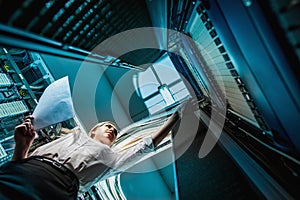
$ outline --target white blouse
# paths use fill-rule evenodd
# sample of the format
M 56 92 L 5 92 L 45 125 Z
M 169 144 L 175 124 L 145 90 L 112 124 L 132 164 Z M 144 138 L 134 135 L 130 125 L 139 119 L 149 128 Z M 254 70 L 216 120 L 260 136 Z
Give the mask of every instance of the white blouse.
M 154 146 L 151 137 L 145 137 L 139 144 L 123 153 L 117 153 L 111 150 L 109 146 L 101 143 L 91 138 L 86 134 L 82 132 L 78 132 L 76 133 L 71 133 L 63 137 L 42 146 L 38 148 L 31 154 L 32 156 L 37 155 L 47 157 L 55 160 L 63 164 L 77 175 L 80 183 L 80 192 L 84 192 L 97 182 L 106 178 L 108 178 L 107 174 L 109 171 L 111 176 L 116 174 L 126 169 L 148 152 L 154 151 Z

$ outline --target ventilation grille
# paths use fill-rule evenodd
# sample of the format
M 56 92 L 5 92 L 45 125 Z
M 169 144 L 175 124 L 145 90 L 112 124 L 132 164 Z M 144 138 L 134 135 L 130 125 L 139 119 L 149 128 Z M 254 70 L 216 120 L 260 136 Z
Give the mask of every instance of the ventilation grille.
M 197 15 L 194 19 L 191 26 L 189 32 L 192 38 L 199 44 L 198 48 L 204 59 L 206 67 L 210 70 L 215 81 L 218 82 L 223 82 L 225 88 L 227 105 L 229 109 L 235 112 L 248 120 L 255 125 L 264 129 L 267 129 L 266 125 L 259 112 L 252 98 L 240 77 L 233 64 L 230 57 L 227 52 L 225 47 L 222 42 L 218 36 L 218 34 L 209 18 L 209 17 L 202 4 L 201 4 L 196 8 Z
M 13 3 L 8 3 L 8 1 L 0 1 L 0 23 L 8 26 L 20 29 L 29 33 L 33 33 L 43 37 L 46 42 L 50 39 L 52 43 L 59 42 L 60 47 L 64 50 L 70 46 L 85 51 L 91 51 L 99 44 L 110 37 L 118 33 L 128 30 L 143 27 L 151 27 L 152 23 L 149 15 L 147 6 L 145 1 L 127 0 L 128 1 L 116 0 L 89 1 L 81 0 L 42 0 L 36 1 L 28 0 L 20 1 L 18 0 Z M 131 64 L 138 65 L 146 63 L 150 63 L 160 56 L 160 51 L 145 52 L 134 52 L 121 58 Z M 108 52 L 113 55 L 115 52 Z
M 13 101 L 15 102 L 4 103 L 0 104 L 0 118 L 9 117 L 22 114 L 27 112 L 29 111 L 27 107 L 23 102 L 24 101 Z

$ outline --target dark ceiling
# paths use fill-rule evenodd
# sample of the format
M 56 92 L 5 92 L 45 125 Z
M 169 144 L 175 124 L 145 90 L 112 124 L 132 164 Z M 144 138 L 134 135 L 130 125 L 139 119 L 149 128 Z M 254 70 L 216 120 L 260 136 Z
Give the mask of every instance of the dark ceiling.
M 142 0 L 52 0 L 16 0 L 12 1 L 4 0 L 0 1 L 0 22 L 3 26 L 1 31 L 7 27 L 11 27 L 19 29 L 28 33 L 32 33 L 45 39 L 49 39 L 53 42 L 59 42 L 62 50 L 70 46 L 87 51 L 91 51 L 100 43 L 106 39 L 118 33 L 131 29 L 142 27 L 152 27 L 152 23 L 149 14 L 146 1 Z M 120 57 L 124 61 L 133 65 L 140 65 L 146 63 L 150 63 L 157 59 L 160 55 L 162 51 L 155 49 L 146 49 L 144 50 L 134 51 Z M 14 29 L 9 33 L 14 35 Z M 113 56 L 114 52 L 108 51 Z M 22 37 L 22 34 L 18 34 L 18 37 Z

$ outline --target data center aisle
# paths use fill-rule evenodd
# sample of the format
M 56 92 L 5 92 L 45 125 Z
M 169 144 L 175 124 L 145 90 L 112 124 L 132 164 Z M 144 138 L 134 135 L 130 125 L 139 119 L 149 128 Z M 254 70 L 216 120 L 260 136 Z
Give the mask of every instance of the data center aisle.
M 191 145 L 184 154 L 177 159 L 176 164 L 179 195 L 179 199 L 183 200 L 198 199 L 207 199 L 205 200 L 214 199 L 264 199 L 251 185 L 238 167 L 234 163 L 231 159 L 218 144 L 214 148 L 207 156 L 201 159 L 198 156 L 199 150 L 206 134 L 207 128 L 200 122 L 197 134 Z

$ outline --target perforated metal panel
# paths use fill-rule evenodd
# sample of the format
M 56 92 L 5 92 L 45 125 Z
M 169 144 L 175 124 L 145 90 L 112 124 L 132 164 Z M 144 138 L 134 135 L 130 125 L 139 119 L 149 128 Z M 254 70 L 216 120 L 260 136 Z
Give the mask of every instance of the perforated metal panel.
M 200 6 L 197 7 L 197 13 L 193 20 L 189 23 L 191 23 L 189 31 L 192 38 L 197 42 L 199 51 L 203 56 L 205 68 L 209 69 L 216 83 L 220 84 L 224 84 L 225 92 L 226 99 L 228 108 L 234 111 L 247 119 L 257 126 L 262 126 L 264 129 L 265 127 L 264 123 L 260 116 L 256 112 L 253 100 L 244 85 L 242 81 L 234 67 L 224 45 L 222 43 L 213 25 L 204 9 Z
M 83 50 L 90 51 L 94 49 L 99 44 L 106 39 L 114 35 L 123 31 L 140 27 L 148 27 L 152 26 L 145 1 L 127 0 L 129 1 L 115 0 L 64 0 L 41 0 L 37 1 L 29 0 L 12 2 L 7 0 L 0 1 L 0 23 L 11 27 L 15 27 L 38 35 L 54 41 L 60 42 L 64 45 L 79 48 Z M 147 52 L 142 51 L 132 52 L 122 57 L 123 60 L 131 64 L 138 65 L 151 62 L 156 59 L 160 54 L 160 50 L 155 50 L 151 51 L 147 50 Z M 115 52 L 109 52 L 113 54 Z
M 280 30 L 277 25 L 276 30 L 279 31 L 284 31 L 285 37 L 287 37 L 289 42 L 291 46 L 297 54 L 298 60 L 300 60 L 300 26 L 299 22 L 300 14 L 300 3 L 299 1 L 287 0 L 277 1 L 279 0 L 270 0 L 262 2 L 261 2 L 265 12 L 266 14 L 267 10 L 269 15 L 273 14 L 274 18 L 275 16 L 281 28 Z M 272 20 L 272 22 L 276 23 L 276 20 Z M 276 24 L 272 25 L 276 27 Z

